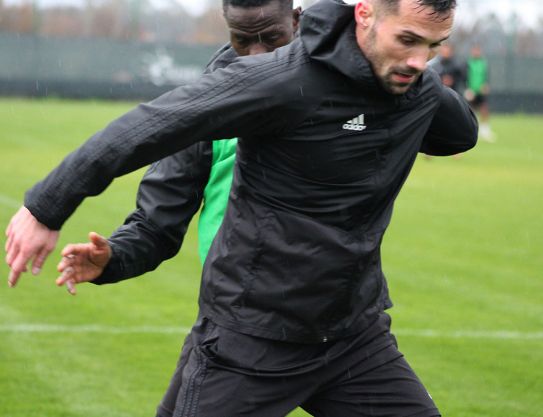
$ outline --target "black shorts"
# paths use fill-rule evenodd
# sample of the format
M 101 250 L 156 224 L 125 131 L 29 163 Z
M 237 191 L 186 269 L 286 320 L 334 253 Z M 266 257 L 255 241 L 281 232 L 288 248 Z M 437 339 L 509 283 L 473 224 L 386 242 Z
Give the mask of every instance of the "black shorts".
M 480 93 L 476 93 L 473 98 L 470 102 L 470 105 L 475 108 L 477 108 L 486 103 L 487 101 L 487 95 Z
M 275 341 L 240 334 L 218 326 L 206 319 L 199 320 L 187 337 L 178 365 L 167 392 L 157 411 L 157 417 L 234 417 L 243 416 L 266 417 L 283 417 L 299 406 L 315 417 L 439 417 L 439 412 L 427 391 L 398 350 L 394 337 L 390 333 L 390 317 L 384 312 L 364 333 L 336 341 L 315 345 L 308 345 Z

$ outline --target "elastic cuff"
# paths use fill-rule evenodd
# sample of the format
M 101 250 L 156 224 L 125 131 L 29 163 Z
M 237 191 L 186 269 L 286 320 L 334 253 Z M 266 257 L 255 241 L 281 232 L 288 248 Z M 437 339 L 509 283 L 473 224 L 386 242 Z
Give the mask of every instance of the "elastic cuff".
M 112 254 L 111 258 L 100 276 L 90 282 L 97 285 L 99 285 L 115 283 L 123 279 L 123 266 L 115 244 L 108 240 L 111 248 Z

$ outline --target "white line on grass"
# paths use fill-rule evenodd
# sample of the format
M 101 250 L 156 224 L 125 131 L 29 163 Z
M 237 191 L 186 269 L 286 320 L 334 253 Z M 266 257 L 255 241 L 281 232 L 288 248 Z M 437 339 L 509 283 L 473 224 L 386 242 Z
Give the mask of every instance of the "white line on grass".
M 191 329 L 187 327 L 163 326 L 124 326 L 102 325 L 72 325 L 38 324 L 14 324 L 12 325 L 0 325 L 0 332 L 7 333 L 92 333 L 115 334 L 187 334 Z M 499 330 L 487 330 L 471 331 L 467 330 L 457 331 L 445 331 L 430 329 L 397 329 L 392 332 L 397 336 L 406 337 L 441 338 L 454 339 L 485 339 L 508 340 L 543 340 L 543 332 L 526 332 Z
M 477 330 L 444 331 L 429 329 L 398 329 L 392 332 L 397 336 L 414 337 L 437 338 L 460 339 L 485 339 L 508 340 L 543 340 L 543 332 L 525 332 L 501 330 L 496 330 L 492 331 L 486 330 Z

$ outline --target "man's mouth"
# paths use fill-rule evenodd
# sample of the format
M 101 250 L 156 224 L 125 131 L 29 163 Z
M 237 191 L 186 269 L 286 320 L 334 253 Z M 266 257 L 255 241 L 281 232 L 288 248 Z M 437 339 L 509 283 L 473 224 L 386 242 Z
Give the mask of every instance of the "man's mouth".
M 409 84 L 413 82 L 416 78 L 418 74 L 409 73 L 396 71 L 392 71 L 392 76 L 393 80 L 401 84 Z

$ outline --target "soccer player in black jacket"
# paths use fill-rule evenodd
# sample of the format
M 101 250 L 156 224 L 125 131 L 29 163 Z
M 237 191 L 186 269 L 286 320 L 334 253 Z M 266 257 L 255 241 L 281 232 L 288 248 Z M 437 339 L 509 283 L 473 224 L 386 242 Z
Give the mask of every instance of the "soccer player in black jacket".
M 116 177 L 198 141 L 239 136 L 237 161 L 227 213 L 205 263 L 199 303 L 201 316 L 187 339 L 179 369 L 180 386 L 172 416 L 283 416 L 299 405 L 315 416 L 440 416 L 426 390 L 398 351 L 384 310 L 391 306 L 380 260 L 380 245 L 391 215 L 393 203 L 419 152 L 435 155 L 451 155 L 467 150 L 476 144 L 477 121 L 463 99 L 442 84 L 436 73 L 425 69 L 440 43 L 448 38 L 452 27 L 455 2 L 443 0 L 363 0 L 352 6 L 330 0 L 320 2 L 303 13 L 299 39 L 271 54 L 241 58 L 186 87 L 182 87 L 136 109 L 110 124 L 68 157 L 48 177 L 27 193 L 24 210 L 16 215 L 8 231 L 8 263 L 13 263 L 32 230 L 58 230 L 85 197 L 99 193 Z M 41 249 L 39 244 L 23 249 L 28 260 Z

